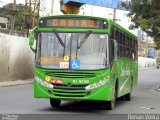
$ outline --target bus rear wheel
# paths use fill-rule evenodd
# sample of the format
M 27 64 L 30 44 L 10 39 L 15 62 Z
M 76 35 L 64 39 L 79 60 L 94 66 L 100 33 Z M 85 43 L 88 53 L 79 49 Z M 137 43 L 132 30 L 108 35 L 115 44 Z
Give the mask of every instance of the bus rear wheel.
M 60 107 L 61 101 L 61 100 L 54 99 L 50 99 L 50 103 L 51 107 Z
M 129 93 L 124 96 L 126 101 L 130 101 L 131 99 L 131 93 Z
M 130 88 L 130 92 L 124 96 L 124 97 L 126 101 L 130 101 L 132 96 L 133 86 L 133 82 L 132 80 Z

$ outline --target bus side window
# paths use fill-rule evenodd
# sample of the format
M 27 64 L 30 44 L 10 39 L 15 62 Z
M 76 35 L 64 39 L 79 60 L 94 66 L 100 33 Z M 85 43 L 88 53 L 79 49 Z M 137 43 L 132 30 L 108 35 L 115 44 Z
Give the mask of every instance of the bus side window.
M 127 53 L 127 58 L 130 59 L 130 44 L 129 46 L 130 43 L 128 35 L 126 35 L 127 47 L 128 48 Z
M 128 43 L 127 45 L 130 49 L 130 37 L 127 36 L 127 39 Z
M 123 34 L 121 32 L 120 34 L 119 42 L 122 46 L 123 42 Z
M 115 39 L 115 34 L 114 27 L 111 27 L 111 39 Z
M 119 33 L 117 29 L 116 32 L 115 38 L 119 44 Z
M 135 42 L 135 58 L 138 59 L 138 47 L 137 49 L 138 45 L 137 46 L 138 42 L 136 40 Z
M 131 50 L 132 49 L 132 45 L 131 47 L 132 43 L 131 38 L 129 36 L 128 38 L 129 43 L 128 46 Z
M 123 45 L 126 46 L 127 46 L 127 43 L 125 34 L 123 34 Z
M 130 54 L 129 58 L 132 59 L 132 49 L 130 47 L 130 49 L 129 53 L 130 51 L 129 56 Z
M 123 51 L 124 49 L 123 54 L 123 58 L 127 58 L 127 49 L 124 45 L 123 48 L 124 48 Z
M 126 34 L 125 39 L 125 46 L 128 47 L 129 47 L 128 42 L 129 44 L 128 36 Z
M 116 38 L 118 45 L 118 57 L 121 57 L 121 52 L 120 51 L 121 47 L 120 42 L 120 33 L 117 29 L 116 32 Z
M 121 57 L 120 52 L 121 47 L 118 43 L 118 57 Z
M 136 42 L 132 39 L 131 38 L 132 42 L 132 58 L 134 61 L 135 57 L 135 53 L 134 42 Z
M 132 48 L 134 51 L 135 47 L 135 43 L 133 42 L 135 42 L 132 38 Z
M 114 40 L 111 40 L 111 49 L 110 54 L 111 60 L 110 58 L 111 61 L 110 62 L 112 67 L 113 63 L 115 54 L 114 53 Z
M 124 54 L 123 50 L 124 52 L 124 48 L 121 44 L 120 49 L 120 57 L 123 58 L 123 52 Z

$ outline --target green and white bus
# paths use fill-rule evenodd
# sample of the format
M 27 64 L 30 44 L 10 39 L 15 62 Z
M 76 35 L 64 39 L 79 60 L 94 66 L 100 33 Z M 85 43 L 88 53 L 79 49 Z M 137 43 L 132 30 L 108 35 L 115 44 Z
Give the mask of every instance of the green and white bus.
M 29 44 L 31 48 L 35 53 L 34 84 L 34 98 L 49 98 L 52 107 L 59 107 L 61 103 L 61 100 L 80 100 L 99 101 L 104 102 L 105 108 L 109 109 L 113 109 L 117 98 L 122 97 L 126 100 L 130 100 L 132 91 L 137 83 L 138 68 L 137 53 L 137 40 L 136 36 L 125 29 L 110 19 L 95 17 L 91 16 L 69 15 L 60 15 L 56 16 L 41 17 L 38 22 L 36 27 L 33 28 L 30 34 L 29 40 Z M 33 48 L 34 44 L 34 40 L 36 40 L 36 48 Z

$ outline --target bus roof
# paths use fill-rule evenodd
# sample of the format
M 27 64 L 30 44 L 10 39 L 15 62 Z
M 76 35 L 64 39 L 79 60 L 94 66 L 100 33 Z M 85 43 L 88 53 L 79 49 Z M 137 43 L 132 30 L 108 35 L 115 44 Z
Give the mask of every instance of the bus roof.
M 48 16 L 44 16 L 39 19 L 40 20 L 44 19 L 58 17 L 56 18 L 61 17 L 61 18 L 63 17 L 67 18 L 65 17 L 75 17 L 84 18 L 82 17 L 89 18 L 94 18 L 96 19 L 107 20 L 109 23 L 111 27 L 112 25 L 116 28 L 122 31 L 123 32 L 124 32 L 133 37 L 136 39 L 138 38 L 132 33 L 128 30 L 123 27 L 114 21 L 109 18 L 98 17 L 94 16 L 88 16 L 82 15 L 72 14 L 69 14 L 65 15 L 58 15 Z
M 87 16 L 83 15 L 71 14 L 68 14 L 64 15 L 58 15 L 48 16 L 44 16 L 39 19 L 43 19 L 48 18 L 61 17 L 75 17 L 84 18 L 82 17 L 89 18 L 94 18 L 101 19 L 105 19 L 107 18 L 93 16 Z

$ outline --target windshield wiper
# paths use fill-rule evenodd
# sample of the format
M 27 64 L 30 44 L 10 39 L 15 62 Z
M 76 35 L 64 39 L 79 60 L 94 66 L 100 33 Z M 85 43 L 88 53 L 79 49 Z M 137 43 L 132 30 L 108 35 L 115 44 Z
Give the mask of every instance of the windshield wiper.
M 66 46 L 65 47 L 66 41 L 66 34 L 65 37 L 64 44 L 63 57 L 65 56 L 65 52 Z
M 64 45 L 63 41 L 55 29 L 54 32 L 60 43 L 63 47 L 65 47 L 65 43 Z
M 81 41 L 78 47 L 76 48 L 80 49 L 83 44 L 90 35 L 92 32 L 90 29 L 85 35 L 80 41 Z

